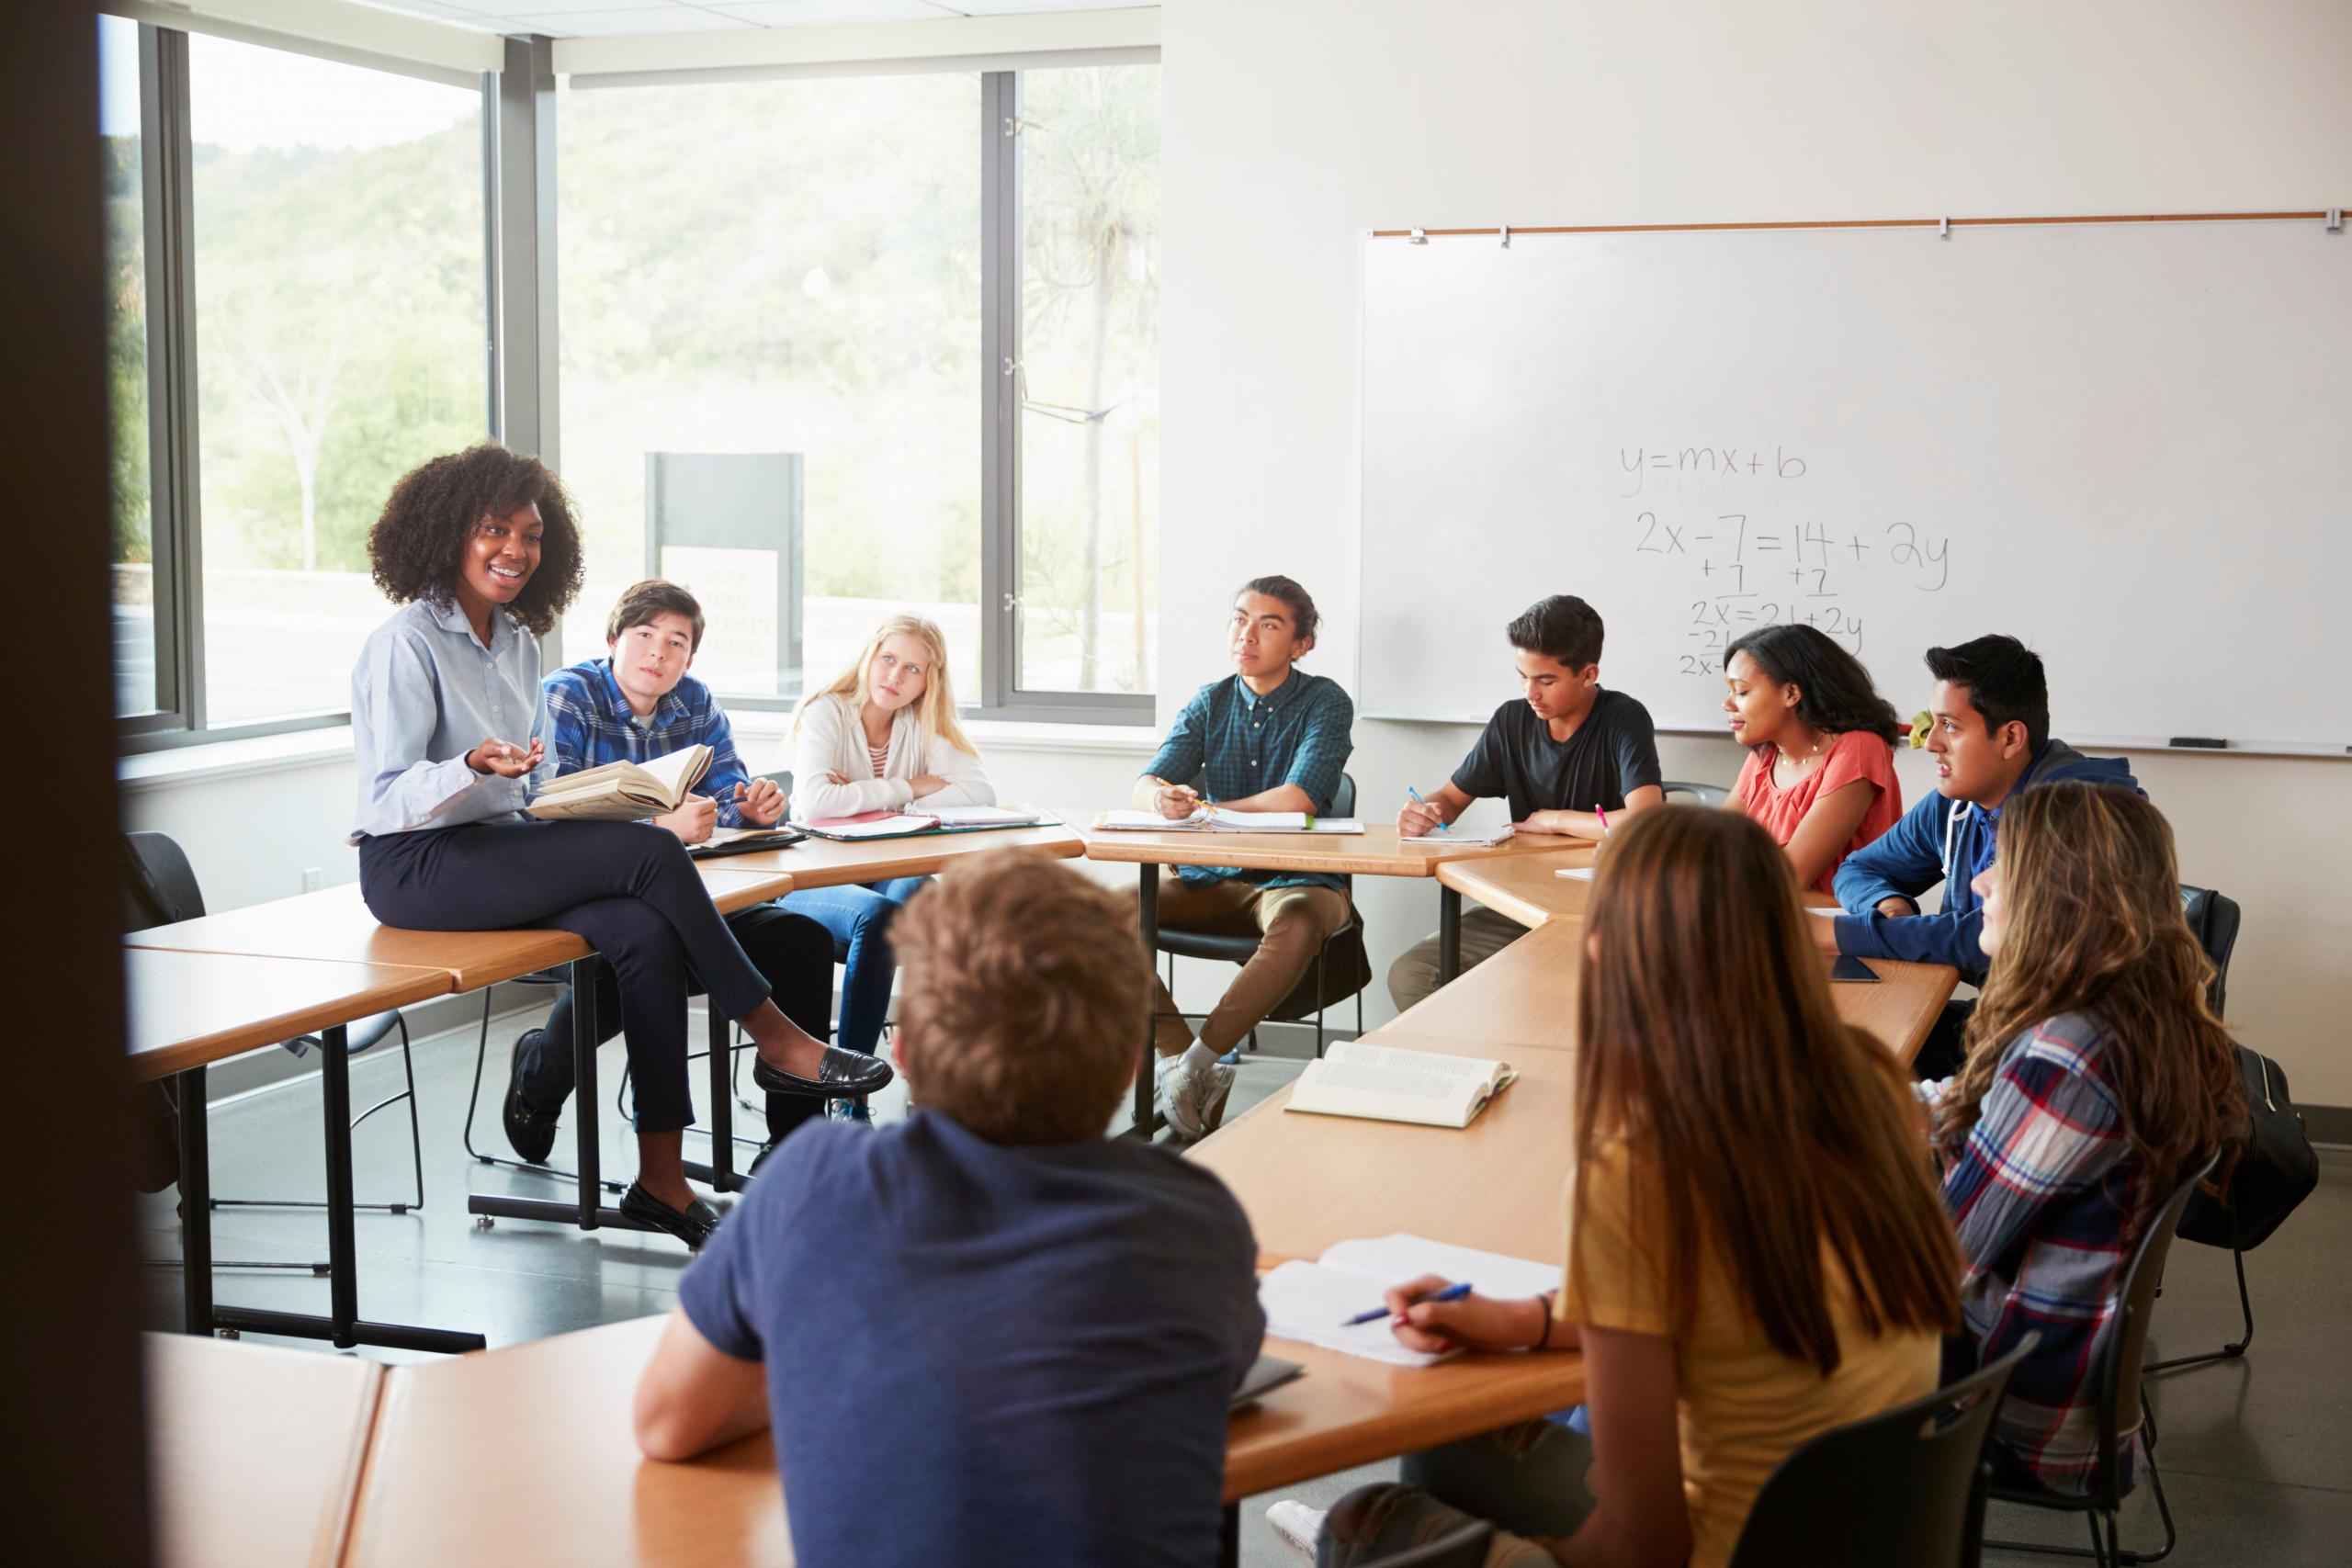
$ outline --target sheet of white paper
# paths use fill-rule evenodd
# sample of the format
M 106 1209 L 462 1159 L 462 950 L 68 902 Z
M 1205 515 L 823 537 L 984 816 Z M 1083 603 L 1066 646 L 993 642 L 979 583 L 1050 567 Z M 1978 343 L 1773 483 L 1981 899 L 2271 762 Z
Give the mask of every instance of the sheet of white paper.
M 1351 1239 L 1332 1245 L 1322 1256 L 1324 1267 L 1363 1275 L 1383 1286 L 1430 1273 L 1458 1282 L 1468 1280 L 1481 1296 L 1522 1297 L 1559 1288 L 1563 1270 L 1558 1261 L 1543 1262 L 1447 1244 L 1399 1232 L 1385 1237 Z
M 1596 874 L 1596 868 L 1592 867 L 1562 868 L 1555 873 L 1558 877 L 1581 880 L 1592 880 Z
M 1260 1281 L 1259 1293 L 1271 1334 L 1394 1365 L 1417 1367 L 1431 1365 L 1442 1358 L 1409 1349 L 1396 1342 L 1385 1315 L 1366 1324 L 1345 1326 L 1347 1318 L 1381 1305 L 1380 1286 L 1362 1277 L 1296 1260 L 1283 1263 Z

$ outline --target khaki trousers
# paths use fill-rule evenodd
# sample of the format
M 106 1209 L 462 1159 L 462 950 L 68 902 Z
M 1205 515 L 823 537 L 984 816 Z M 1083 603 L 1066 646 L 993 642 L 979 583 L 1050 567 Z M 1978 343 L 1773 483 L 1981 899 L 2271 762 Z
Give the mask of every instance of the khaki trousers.
M 1158 901 L 1159 925 L 1214 934 L 1259 936 L 1258 949 L 1227 989 L 1198 1032 L 1200 1041 L 1220 1055 L 1234 1047 L 1287 996 L 1314 962 L 1325 940 L 1347 922 L 1351 903 L 1340 890 L 1319 886 L 1262 887 L 1235 879 L 1191 884 L 1171 874 L 1161 878 Z M 1147 956 L 1153 964 L 1156 1050 L 1165 1057 L 1187 1049 L 1193 1038 L 1162 979 L 1155 954 Z
M 1438 989 L 1440 938 L 1434 934 L 1399 956 L 1388 973 L 1388 985 L 1393 1000 L 1400 1011 L 1422 1000 Z M 1464 973 L 1525 934 L 1527 929 L 1501 915 L 1478 906 L 1465 908 L 1461 921 L 1460 970 Z

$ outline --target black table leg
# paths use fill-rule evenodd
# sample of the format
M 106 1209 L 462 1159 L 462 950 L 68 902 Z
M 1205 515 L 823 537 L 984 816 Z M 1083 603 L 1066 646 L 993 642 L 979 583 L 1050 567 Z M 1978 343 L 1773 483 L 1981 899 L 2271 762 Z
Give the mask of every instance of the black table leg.
M 185 1332 L 193 1335 L 212 1335 L 215 1325 L 209 1219 L 210 1209 L 205 1067 L 200 1065 L 179 1073 L 175 1079 L 179 1158 L 178 1188 L 181 1216 Z
M 1157 1006 L 1151 992 L 1148 990 L 1139 1066 L 1134 1088 L 1134 1122 L 1129 1134 L 1149 1140 L 1161 1123 L 1154 1109 L 1154 1079 L 1157 1064 L 1156 1039 Z M 1156 941 L 1158 923 L 1159 865 L 1146 862 L 1139 866 L 1138 902 L 1140 929 L 1148 966 L 1156 970 Z
M 596 1072 L 596 974 L 600 959 L 593 954 L 570 964 L 573 1010 L 575 1139 L 578 1170 L 576 1201 L 569 1202 L 497 1195 L 472 1194 L 467 1206 L 470 1214 L 575 1224 L 582 1230 L 611 1228 L 643 1231 L 651 1228 L 625 1217 L 616 1208 L 601 1205 L 599 1095 Z
M 1218 1552 L 1218 1568 L 1238 1568 L 1239 1559 L 1238 1538 L 1238 1503 L 1229 1501 L 1222 1507 Z
M 346 1030 L 341 1025 L 321 1032 L 322 1075 L 326 1168 L 325 1173 L 333 1343 L 346 1349 L 357 1342 L 350 1334 L 357 1320 L 356 1269 L 356 1238 L 350 1126 L 349 1067 Z
M 1441 986 L 1449 983 L 1459 975 L 1461 945 L 1462 896 L 1456 889 L 1440 885 L 1441 923 L 1439 937 L 1439 961 L 1438 982 Z
M 326 1176 L 330 1306 L 328 1316 L 211 1303 L 209 1219 L 184 1220 L 184 1249 L 189 1304 L 189 1331 L 208 1333 L 220 1329 L 325 1339 L 345 1349 L 360 1344 L 451 1354 L 484 1348 L 487 1341 L 481 1334 L 365 1321 L 357 1314 L 347 1029 L 339 1024 L 322 1031 L 322 1100 Z M 182 1075 L 182 1200 L 184 1214 L 205 1215 L 209 1208 L 209 1179 L 201 1067 Z M 198 1312 L 198 1278 L 201 1281 L 203 1314 Z
M 697 1169 L 692 1162 L 686 1163 L 689 1174 L 695 1175 L 719 1192 L 742 1190 L 749 1183 L 734 1170 L 733 1089 L 731 1075 L 732 1023 L 718 1006 L 707 1001 L 710 1118 L 710 1156 L 708 1164 Z

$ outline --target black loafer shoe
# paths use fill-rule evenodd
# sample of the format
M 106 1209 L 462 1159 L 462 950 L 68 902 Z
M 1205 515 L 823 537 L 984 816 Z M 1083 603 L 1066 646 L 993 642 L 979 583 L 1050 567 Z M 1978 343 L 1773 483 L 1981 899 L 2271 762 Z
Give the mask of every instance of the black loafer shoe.
M 512 1148 L 526 1163 L 545 1164 L 556 1140 L 560 1112 L 558 1109 L 543 1109 L 529 1102 L 521 1092 L 522 1068 L 526 1058 L 545 1032 L 533 1028 L 517 1036 L 510 1056 L 510 1077 L 503 1106 L 503 1125 Z
M 640 1184 L 633 1181 L 622 1197 L 617 1209 L 626 1218 L 684 1241 L 691 1249 L 699 1250 L 717 1228 L 718 1214 L 706 1201 L 696 1198 L 685 1211 L 675 1210 L 650 1194 Z
M 756 1056 L 752 1074 L 755 1084 L 763 1090 L 775 1093 L 812 1095 L 827 1098 L 852 1098 L 876 1093 L 892 1081 L 895 1072 L 884 1059 L 829 1044 L 825 1048 L 819 1075 L 813 1079 L 776 1069 Z

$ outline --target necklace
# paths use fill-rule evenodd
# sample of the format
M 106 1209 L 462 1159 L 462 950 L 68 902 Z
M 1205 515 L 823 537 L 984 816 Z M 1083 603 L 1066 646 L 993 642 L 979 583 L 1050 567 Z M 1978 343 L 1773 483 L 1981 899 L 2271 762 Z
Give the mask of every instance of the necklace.
M 1819 764 L 1825 739 L 1817 734 L 1813 744 L 1801 759 L 1784 748 L 1776 748 L 1778 764 L 1785 768 L 1792 778 L 1807 773 Z

